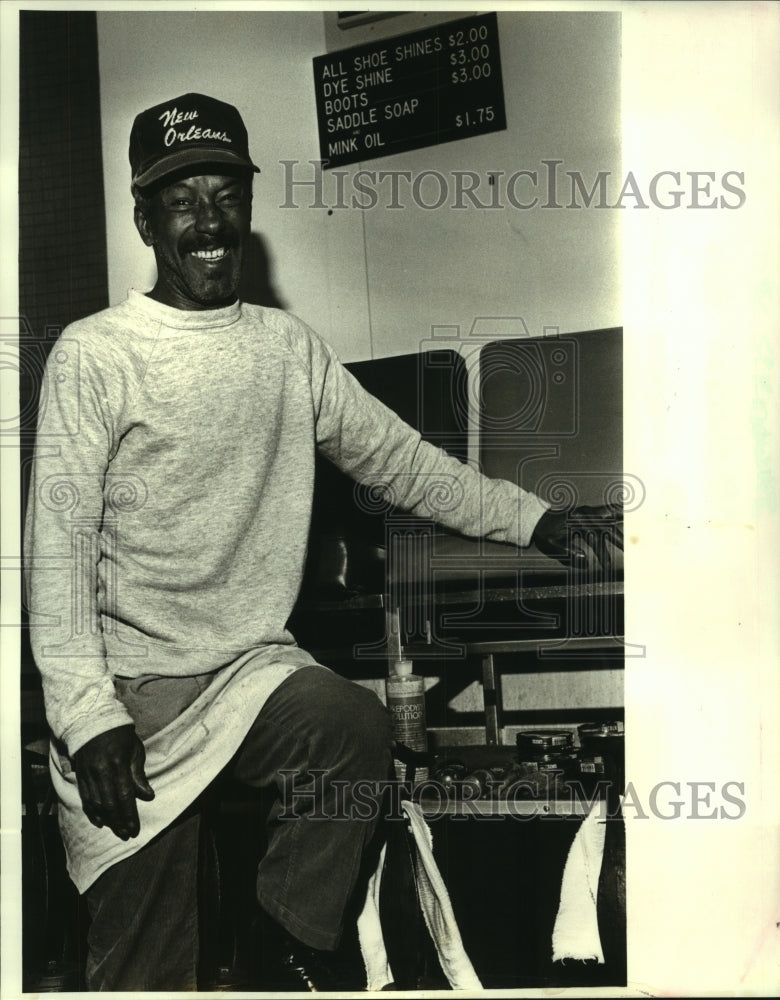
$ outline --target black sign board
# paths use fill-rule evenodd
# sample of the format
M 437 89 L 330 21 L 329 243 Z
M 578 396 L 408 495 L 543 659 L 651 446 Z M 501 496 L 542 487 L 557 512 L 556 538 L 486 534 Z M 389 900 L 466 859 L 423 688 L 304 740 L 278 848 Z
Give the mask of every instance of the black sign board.
M 320 56 L 313 59 L 321 157 L 325 169 L 505 129 L 506 122 L 496 13 L 455 20 L 437 26 Z

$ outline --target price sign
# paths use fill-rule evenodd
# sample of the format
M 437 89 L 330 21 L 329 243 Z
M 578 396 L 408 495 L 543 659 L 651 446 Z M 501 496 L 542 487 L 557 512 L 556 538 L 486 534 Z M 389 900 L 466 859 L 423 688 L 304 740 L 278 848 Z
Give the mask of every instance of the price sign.
M 506 122 L 496 13 L 461 19 L 367 45 L 354 47 L 314 58 L 313 63 L 321 158 L 325 169 L 504 129 Z

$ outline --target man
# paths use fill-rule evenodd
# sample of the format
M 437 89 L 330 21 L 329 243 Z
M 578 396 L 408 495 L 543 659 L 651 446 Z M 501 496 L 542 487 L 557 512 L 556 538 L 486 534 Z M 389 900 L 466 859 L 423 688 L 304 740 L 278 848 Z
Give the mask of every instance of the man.
M 387 713 L 375 695 L 333 674 L 299 648 L 285 626 L 300 586 L 310 518 L 316 449 L 360 482 L 388 482 L 402 508 L 421 513 L 432 480 L 456 477 L 463 498 L 440 518 L 450 529 L 526 547 L 531 541 L 558 558 L 591 559 L 585 546 L 570 553 L 567 518 L 509 482 L 491 481 L 430 445 L 358 385 L 319 337 L 288 313 L 239 303 L 236 293 L 250 228 L 253 172 L 245 127 L 236 108 L 208 96 L 188 94 L 138 114 L 131 133 L 130 155 L 137 230 L 155 255 L 158 273 L 154 289 L 70 326 L 51 353 L 41 397 L 38 443 L 26 530 L 32 637 L 52 733 L 51 772 L 60 802 L 60 821 L 71 877 L 87 898 L 91 918 L 87 979 L 90 990 L 196 988 L 198 796 L 225 769 L 250 785 L 294 793 L 302 815 L 293 822 L 276 822 L 257 876 L 257 896 L 267 927 L 310 985 L 309 965 L 336 949 L 362 861 L 377 835 L 377 818 L 322 824 L 311 817 L 329 813 L 338 785 L 385 779 L 390 769 L 392 737 Z M 587 514 L 618 540 L 612 512 L 598 509 Z M 310 771 L 327 772 L 318 785 Z

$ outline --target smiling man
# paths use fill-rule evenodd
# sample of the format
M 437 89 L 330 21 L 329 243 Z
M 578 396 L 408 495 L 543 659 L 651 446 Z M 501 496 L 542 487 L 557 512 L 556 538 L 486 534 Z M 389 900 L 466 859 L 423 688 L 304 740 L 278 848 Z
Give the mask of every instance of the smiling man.
M 225 771 L 254 787 L 274 787 L 301 806 L 297 820 L 271 823 L 269 844 L 256 877 L 263 927 L 281 967 L 273 989 L 354 986 L 333 979 L 327 956 L 337 947 L 363 860 L 378 846 L 380 803 L 366 819 L 365 782 L 382 782 L 392 770 L 389 714 L 374 694 L 337 676 L 297 646 L 286 625 L 301 583 L 310 521 L 316 450 L 362 483 L 388 482 L 403 509 L 429 514 L 425 503 L 432 481 L 458 481 L 460 500 L 441 516 L 451 529 L 524 547 L 531 541 L 562 559 L 570 555 L 566 518 L 509 482 L 488 479 L 432 446 L 358 385 L 316 333 L 287 312 L 240 303 L 236 293 L 251 222 L 253 165 L 243 121 L 234 107 L 200 94 L 187 94 L 137 115 L 129 146 L 136 227 L 155 255 L 158 274 L 154 288 L 69 327 L 51 353 L 41 396 L 37 450 L 25 532 L 31 629 L 52 735 L 51 763 L 69 872 L 91 911 L 87 981 L 92 990 L 176 990 L 197 988 L 198 797 Z M 350 787 L 362 782 L 362 809 L 352 819 L 323 823 L 317 816 L 350 813 Z M 605 510 L 602 523 L 612 533 L 615 517 Z
M 158 267 L 158 281 L 149 296 L 155 300 L 178 309 L 211 308 L 232 303 L 240 277 L 243 249 L 249 234 L 251 214 L 251 183 L 243 176 L 214 175 L 186 177 L 165 186 L 156 197 L 138 196 L 135 216 L 137 227 L 145 243 L 154 248 Z M 197 225 L 192 224 L 197 215 Z

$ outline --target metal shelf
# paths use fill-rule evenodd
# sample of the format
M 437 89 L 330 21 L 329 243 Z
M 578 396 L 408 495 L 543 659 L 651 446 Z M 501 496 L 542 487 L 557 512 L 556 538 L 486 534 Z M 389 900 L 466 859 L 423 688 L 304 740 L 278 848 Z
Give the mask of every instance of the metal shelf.
M 540 655 L 544 656 L 543 649 L 554 647 L 564 647 L 572 651 L 588 651 L 608 649 L 612 647 L 623 647 L 623 635 L 610 635 L 600 636 L 574 636 L 558 635 L 554 637 L 544 638 L 539 637 L 522 639 L 506 640 L 465 641 L 461 643 L 467 656 L 519 652 L 527 652 L 540 651 Z M 412 659 L 416 657 L 430 656 L 433 650 L 430 644 L 405 644 L 403 650 L 406 657 Z M 447 653 L 442 651 L 443 657 Z
M 578 598 L 620 596 L 625 592 L 622 580 L 527 586 L 491 586 L 487 584 L 482 588 L 456 589 L 436 588 L 432 596 L 435 604 L 439 606 L 481 603 L 487 604 L 496 603 L 571 599 Z M 311 613 L 334 613 L 385 608 L 388 603 L 386 594 L 377 592 L 329 599 L 309 598 L 300 601 L 299 609 Z
M 568 800 L 541 799 L 537 800 L 505 800 L 477 799 L 465 801 L 457 799 L 443 799 L 421 797 L 417 800 L 427 820 L 445 816 L 482 817 L 516 817 L 526 819 L 537 817 L 583 817 L 587 815 L 591 804 L 575 798 Z
M 529 600 L 538 601 L 596 597 L 621 596 L 624 592 L 623 581 L 547 584 L 531 586 L 493 587 L 488 584 L 479 589 L 457 590 L 435 589 L 433 599 L 436 605 L 471 604 L 478 602 L 485 604 L 514 601 L 521 603 Z

